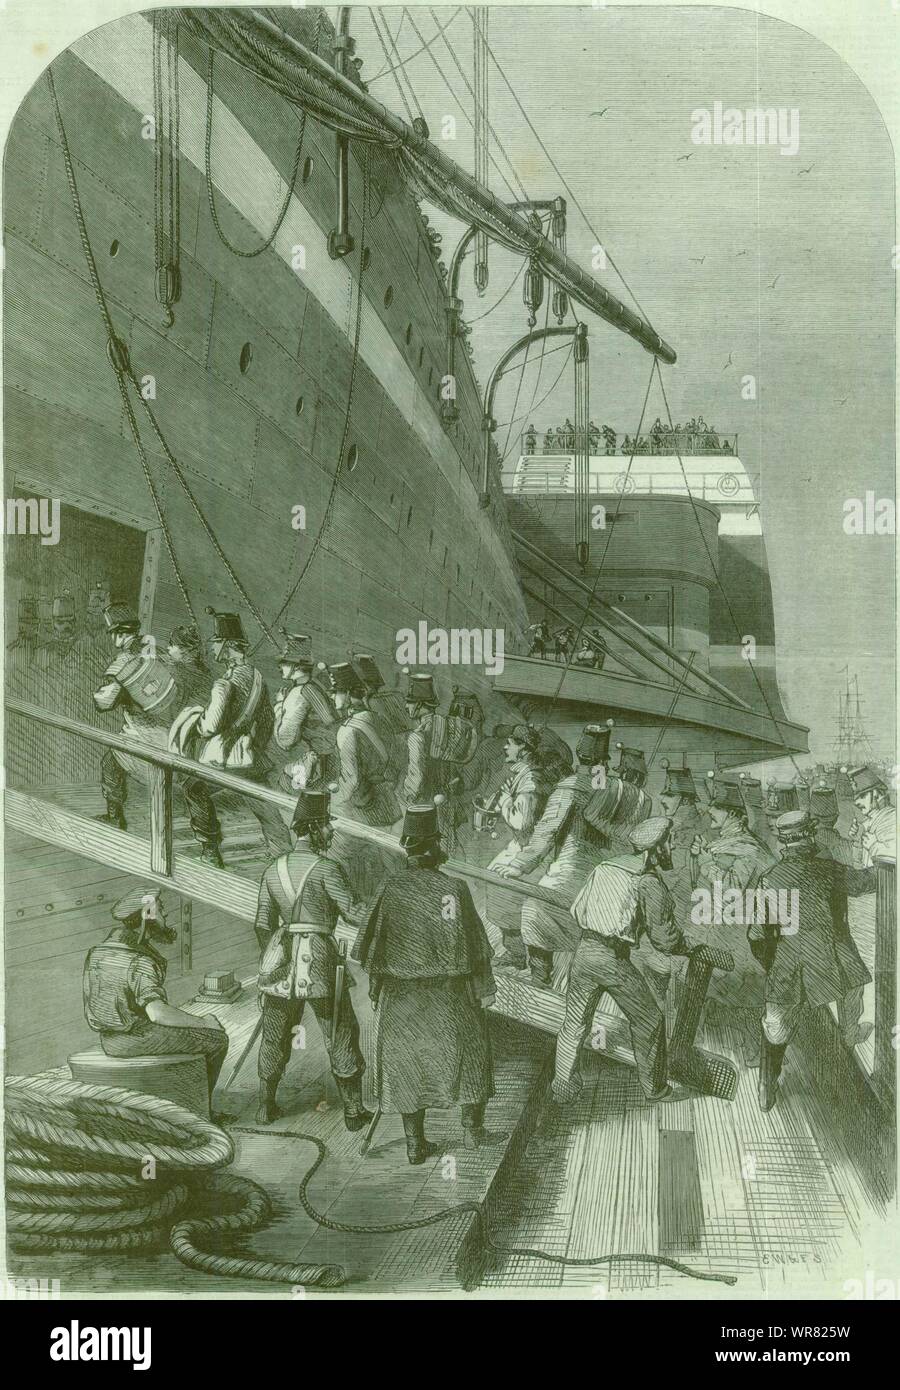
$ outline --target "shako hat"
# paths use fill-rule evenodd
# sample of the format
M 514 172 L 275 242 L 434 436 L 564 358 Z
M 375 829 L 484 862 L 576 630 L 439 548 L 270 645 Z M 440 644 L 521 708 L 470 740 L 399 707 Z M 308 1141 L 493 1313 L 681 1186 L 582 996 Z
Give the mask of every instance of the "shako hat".
M 808 811 L 796 809 L 785 813 L 777 818 L 774 827 L 779 840 L 786 845 L 808 838 L 815 828 L 813 820 Z
M 76 615 L 75 602 L 69 590 L 64 590 L 63 594 L 55 596 L 52 603 L 52 618 L 57 621 L 74 621 Z
M 322 825 L 330 820 L 330 791 L 325 789 L 311 791 L 301 790 L 292 814 L 291 827 L 296 834 L 305 835 L 311 825 Z
M 662 765 L 665 769 L 665 783 L 662 791 L 663 795 L 697 797 L 697 790 L 691 770 L 686 767 L 676 767 L 663 760 Z
M 847 770 L 853 790 L 854 796 L 859 796 L 870 790 L 887 790 L 887 785 L 879 770 L 871 765 L 866 765 Z
M 738 775 L 740 779 L 740 787 L 745 806 L 749 809 L 761 809 L 764 805 L 764 799 L 762 783 L 761 779 L 752 777 L 742 772 Z
M 18 616 L 18 621 L 20 625 L 39 623 L 39 605 L 36 597 L 26 595 L 18 600 L 17 610 Z
M 426 673 L 410 673 L 407 668 L 403 673 L 407 675 L 408 683 L 406 695 L 406 702 L 412 704 L 418 704 L 437 707 L 438 701 L 431 674 Z
M 668 816 L 652 816 L 632 827 L 628 832 L 628 839 L 636 853 L 645 853 L 660 844 L 671 829 L 673 822 Z
M 217 611 L 207 605 L 206 613 L 214 619 L 214 631 L 211 640 L 247 644 L 247 639 L 244 632 L 240 616 L 234 613 Z
M 459 716 L 471 721 L 483 721 L 483 714 L 479 699 L 473 691 L 454 684 L 448 713 L 452 716 Z
M 350 661 L 333 664 L 327 667 L 329 679 L 332 690 L 337 693 L 348 693 L 356 695 L 362 695 L 366 692 L 360 674 Z
M 438 819 L 438 806 L 445 800 L 439 793 L 432 802 L 411 805 L 406 809 L 400 839 L 400 846 L 405 849 L 411 849 L 431 843 L 440 839 L 440 831 Z
M 383 688 L 385 683 L 374 657 L 369 654 L 358 654 L 354 653 L 351 660 L 359 672 L 366 690 L 370 693 L 374 693 Z
M 279 656 L 279 663 L 312 670 L 314 664 L 311 652 L 311 639 L 308 634 L 290 633 L 283 629 L 284 643 Z
M 800 810 L 798 789 L 794 783 L 783 781 L 773 781 L 767 789 L 766 806 L 766 812 L 770 815 L 781 815 Z
M 111 633 L 122 631 L 139 631 L 139 621 L 131 608 L 127 604 L 114 602 L 107 605 L 103 611 L 103 616 L 107 629 Z
M 616 770 L 620 775 L 624 772 L 642 773 L 646 778 L 647 769 L 643 750 L 624 746 L 620 742 L 615 745 L 619 751 L 619 762 Z
M 585 726 L 576 744 L 576 757 L 580 763 L 591 765 L 608 761 L 611 733 L 614 723 L 610 717 L 605 725 L 595 724 L 589 724 Z
M 185 650 L 194 654 L 202 653 L 203 639 L 197 627 L 192 624 L 185 624 L 174 627 L 169 635 L 169 645 Z
M 741 788 L 739 783 L 716 778 L 715 772 L 711 771 L 707 773 L 707 789 L 710 805 L 722 809 L 741 814 L 745 812 L 745 805 L 741 792 Z
M 837 817 L 840 809 L 835 789 L 824 782 L 820 782 L 811 787 L 810 794 L 809 811 L 814 819 L 829 821 Z

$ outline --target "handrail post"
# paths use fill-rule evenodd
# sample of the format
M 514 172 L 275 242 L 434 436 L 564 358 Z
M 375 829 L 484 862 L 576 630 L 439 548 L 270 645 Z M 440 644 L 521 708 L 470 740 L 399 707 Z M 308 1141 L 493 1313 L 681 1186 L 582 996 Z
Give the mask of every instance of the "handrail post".
M 173 850 L 173 776 L 171 768 L 150 763 L 148 770 L 149 776 L 150 843 L 150 866 L 152 872 L 171 877 L 174 865 Z

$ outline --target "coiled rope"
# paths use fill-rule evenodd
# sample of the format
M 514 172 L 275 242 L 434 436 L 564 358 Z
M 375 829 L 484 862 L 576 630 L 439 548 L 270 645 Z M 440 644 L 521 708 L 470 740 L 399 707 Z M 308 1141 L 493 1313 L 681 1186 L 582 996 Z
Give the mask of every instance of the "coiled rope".
M 346 1279 L 341 1266 L 290 1264 L 207 1252 L 200 1245 L 259 1230 L 271 1217 L 271 1202 L 265 1190 L 250 1180 L 220 1171 L 233 1159 L 234 1147 L 230 1136 L 214 1124 L 163 1099 L 119 1089 L 34 1077 L 13 1077 L 6 1084 L 7 1223 L 12 1245 L 17 1251 L 119 1253 L 168 1248 L 186 1266 L 213 1275 L 328 1288 L 338 1288 Z

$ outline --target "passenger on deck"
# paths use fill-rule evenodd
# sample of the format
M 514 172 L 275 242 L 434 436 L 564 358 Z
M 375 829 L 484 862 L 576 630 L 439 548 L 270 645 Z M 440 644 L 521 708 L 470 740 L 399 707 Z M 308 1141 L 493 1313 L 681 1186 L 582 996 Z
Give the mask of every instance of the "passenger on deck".
M 529 655 L 543 658 L 546 653 L 546 648 L 550 640 L 550 633 L 547 621 L 543 619 L 530 625 L 528 629 L 529 639 Z
M 523 878 L 544 863 L 545 870 L 537 885 L 558 894 L 571 905 L 604 850 L 606 840 L 581 814 L 596 785 L 608 754 L 610 729 L 597 725 L 586 726 L 576 746 L 577 771 L 562 778 L 550 794 L 543 813 L 528 843 L 507 863 L 494 869 L 505 878 Z M 521 931 L 533 983 L 541 988 L 550 986 L 555 964 L 566 967 L 579 942 L 578 926 L 566 906 L 557 907 L 531 897 L 522 906 Z M 565 958 L 561 962 L 553 957 L 556 952 Z
M 560 1105 L 573 1101 L 582 1087 L 577 1068 L 578 1056 L 602 996 L 609 993 L 628 1021 L 640 1084 L 648 1101 L 661 1101 L 668 1096 L 665 1019 L 650 990 L 631 959 L 631 951 L 646 931 L 658 952 L 687 956 L 690 948 L 675 920 L 673 899 L 659 871 L 671 867 L 669 848 L 670 819 L 654 816 L 632 828 L 629 836 L 633 853 L 612 858 L 596 866 L 570 910 L 582 934 L 569 973 L 565 1018 L 557 1038 L 553 1094 Z
M 516 725 L 510 734 L 505 746 L 505 755 L 510 774 L 497 793 L 495 810 L 512 833 L 511 841 L 489 862 L 488 869 L 502 873 L 528 845 L 546 800 L 547 790 L 543 784 L 540 754 L 541 742 L 539 732 L 527 725 Z M 523 968 L 527 964 L 521 933 L 521 899 L 517 896 L 489 885 L 486 900 L 486 927 L 491 945 L 506 967 Z
M 866 865 L 873 865 L 877 855 L 896 855 L 896 816 L 890 802 L 887 784 L 877 770 L 869 765 L 850 770 L 849 775 L 854 795 L 854 802 L 861 820 L 859 839 L 863 860 Z
M 764 1008 L 762 1019 L 758 1105 L 766 1112 L 774 1105 L 786 1047 L 795 1033 L 805 1007 L 837 1004 L 839 1023 L 846 1046 L 855 1047 L 864 1035 L 860 1028 L 864 986 L 872 980 L 847 927 L 847 895 L 868 891 L 871 886 L 868 872 L 843 867 L 817 854 L 815 824 L 807 811 L 793 811 L 779 817 L 776 828 L 782 848 L 782 859 L 760 879 L 760 889 L 796 893 L 797 921 L 788 931 L 782 923 L 755 920 L 748 932 L 751 948 L 765 969 Z
M 262 952 L 258 982 L 262 1009 L 262 1030 L 258 1061 L 260 1090 L 257 1122 L 267 1124 L 277 1117 L 276 1090 L 291 1055 L 294 1036 L 301 1024 L 307 1000 L 317 1019 L 342 1103 L 346 1128 L 351 1132 L 364 1128 L 373 1117 L 362 1104 L 361 1081 L 365 1065 L 359 1045 L 359 1027 L 348 991 L 353 981 L 345 974 L 340 999 L 336 999 L 337 952 L 333 933 L 340 917 L 357 928 L 363 920 L 364 905 L 354 901 L 345 872 L 329 852 L 333 838 L 328 791 L 300 791 L 292 822 L 297 847 L 267 867 L 261 880 L 255 929 Z
M 662 811 L 673 823 L 669 841 L 672 866 L 667 878 L 675 903 L 677 921 L 684 923 L 689 920 L 691 903 L 691 845 L 705 824 L 699 809 L 697 788 L 691 770 L 686 767 L 674 767 L 664 760 L 665 782 L 659 798 Z M 649 937 L 645 936 L 640 947 L 638 963 L 642 968 L 660 1006 L 664 1010 L 673 971 L 673 956 L 655 950 Z
M 307 634 L 285 634 L 285 643 L 278 659 L 284 683 L 274 702 L 274 739 L 279 748 L 291 756 L 291 762 L 284 767 L 278 781 L 279 790 L 289 792 L 302 788 L 313 790 L 332 783 L 338 773 L 336 742 L 338 721 L 328 693 L 313 679 L 314 664 L 311 651 L 311 639 Z
M 214 1015 L 193 1015 L 168 1004 L 165 986 L 167 962 L 153 944 L 172 944 L 176 939 L 176 930 L 168 925 L 163 901 L 157 888 L 132 891 L 116 903 L 111 912 L 116 924 L 103 943 L 89 950 L 83 973 L 84 1012 L 89 1027 L 99 1035 L 102 1050 L 111 1057 L 147 1057 L 156 1055 L 199 1054 L 205 1059 L 210 1100 L 228 1049 L 228 1037 Z
M 566 661 L 573 646 L 576 638 L 576 630 L 570 625 L 566 625 L 554 634 L 554 652 L 556 661 Z
M 461 1105 L 465 1147 L 475 1149 L 487 1138 L 484 1123 L 486 1103 L 494 1092 L 491 1052 L 485 1010 L 495 997 L 489 943 L 465 881 L 438 873 L 442 855 L 437 814 L 433 805 L 408 807 L 400 839 L 408 860 L 406 866 L 388 877 L 352 952 L 370 975 L 370 994 L 375 1005 L 374 1086 L 380 1111 L 402 1114 L 409 1164 L 420 1164 L 440 1150 L 427 1142 L 424 1126 L 426 1109 Z

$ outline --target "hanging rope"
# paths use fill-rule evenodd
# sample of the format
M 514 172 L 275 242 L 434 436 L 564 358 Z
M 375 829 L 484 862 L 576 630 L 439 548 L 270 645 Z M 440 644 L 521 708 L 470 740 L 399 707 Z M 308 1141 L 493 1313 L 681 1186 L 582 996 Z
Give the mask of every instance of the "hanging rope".
M 590 455 L 589 424 L 590 409 L 589 402 L 589 352 L 586 325 L 578 324 L 574 344 L 575 372 L 574 395 L 575 459 L 574 496 L 575 550 L 577 562 L 584 571 L 587 567 L 590 551 L 590 486 L 589 477 Z
M 402 63 L 398 62 L 395 66 L 386 69 L 393 73 L 395 84 L 411 126 L 415 117 L 403 83 L 403 77 L 408 78 Z M 370 13 L 370 17 L 386 61 L 390 65 L 391 59 L 387 42 L 382 31 L 382 22 L 390 38 L 386 21 L 380 21 L 377 11 L 373 9 Z M 409 83 L 409 91 L 420 115 L 421 109 L 416 101 L 415 92 Z M 395 43 L 392 38 L 395 56 L 399 58 Z
M 330 523 L 337 497 L 338 485 L 342 472 L 351 425 L 354 391 L 359 358 L 363 299 L 363 286 L 366 258 L 366 216 L 370 171 L 370 147 L 366 145 L 364 154 L 359 239 L 359 264 L 357 278 L 356 310 L 350 373 L 346 408 L 338 456 L 323 519 L 299 574 L 272 619 L 272 628 L 276 626 L 297 593 L 315 557 Z
M 155 293 L 158 302 L 165 308 L 167 327 L 174 320 L 173 306 L 180 298 L 181 289 L 180 254 L 180 172 L 179 135 L 180 112 L 179 73 L 179 28 L 177 15 L 172 11 L 158 10 L 153 13 L 153 65 L 155 177 L 154 200 Z
M 247 250 L 235 246 L 226 235 L 219 220 L 215 199 L 215 192 L 211 169 L 214 96 L 214 48 L 210 45 L 208 55 L 207 78 L 207 101 L 205 147 L 205 176 L 207 200 L 212 221 L 219 238 L 229 251 L 239 257 L 250 259 L 259 256 L 271 246 L 282 226 L 289 210 L 299 172 L 305 132 L 306 112 L 301 109 L 298 141 L 284 199 L 269 235 L 258 247 Z M 321 10 L 318 17 L 321 26 Z
M 488 9 L 484 6 L 478 6 L 473 11 L 473 66 L 474 78 L 473 101 L 474 177 L 482 186 L 487 186 L 489 174 L 488 146 L 489 142 L 487 38 L 488 28 Z M 484 294 L 489 281 L 488 236 L 480 226 L 476 232 L 474 244 L 474 283 L 479 296 Z

